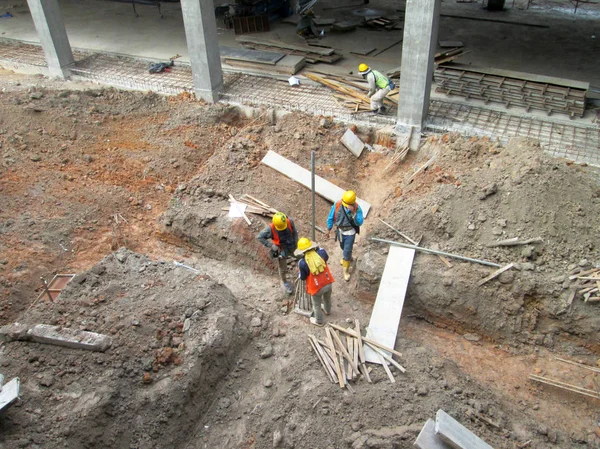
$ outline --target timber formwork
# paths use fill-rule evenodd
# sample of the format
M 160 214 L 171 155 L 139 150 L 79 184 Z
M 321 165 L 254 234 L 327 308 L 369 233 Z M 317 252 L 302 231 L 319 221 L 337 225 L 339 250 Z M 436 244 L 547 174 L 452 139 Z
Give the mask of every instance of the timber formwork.
M 528 80 L 466 70 L 461 68 L 439 67 L 435 70 L 434 79 L 437 85 L 436 91 L 451 96 L 455 95 L 470 99 L 483 100 L 486 104 L 491 102 L 502 104 L 508 108 L 512 106 L 521 107 L 527 111 L 534 110 L 544 111 L 549 115 L 556 113 L 566 114 L 570 117 L 583 117 L 585 110 L 585 97 L 586 91 L 583 89 L 547 83 L 536 82 Z

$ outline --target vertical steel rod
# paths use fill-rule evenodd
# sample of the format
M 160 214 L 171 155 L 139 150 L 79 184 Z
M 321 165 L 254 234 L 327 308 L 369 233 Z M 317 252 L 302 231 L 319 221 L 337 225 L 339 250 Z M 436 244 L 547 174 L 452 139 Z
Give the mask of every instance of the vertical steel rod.
M 316 240 L 316 235 L 315 237 L 316 229 L 316 225 L 315 194 L 315 153 L 314 149 L 311 153 L 311 182 L 312 204 L 312 219 L 311 238 L 313 242 Z

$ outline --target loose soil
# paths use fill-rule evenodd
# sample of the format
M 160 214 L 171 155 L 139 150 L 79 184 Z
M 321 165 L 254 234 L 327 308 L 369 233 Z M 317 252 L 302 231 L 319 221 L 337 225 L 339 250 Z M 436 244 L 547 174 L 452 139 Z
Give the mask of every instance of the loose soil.
M 21 400 L 0 417 L 0 448 L 274 448 L 410 448 L 422 425 L 442 408 L 496 448 L 535 447 L 599 447 L 594 400 L 530 382 L 526 375 L 533 372 L 597 390 L 597 374 L 554 360 L 555 355 L 595 365 L 599 352 L 592 332 L 598 325 L 595 307 L 577 298 L 571 310 L 564 310 L 569 270 L 598 264 L 598 182 L 586 168 L 544 157 L 534 142 L 514 141 L 504 148 L 486 140 L 465 140 L 457 136 L 431 136 L 422 149 L 384 173 L 391 149 L 365 153 L 358 161 L 338 143 L 345 128 L 318 117 L 291 114 L 274 121 L 262 113 L 249 120 L 230 107 L 204 105 L 185 97 L 168 98 L 0 73 L 0 140 L 3 157 L 0 172 L 0 227 L 1 323 L 44 323 L 104 333 L 113 337 L 112 346 L 102 354 L 14 341 L 0 345 L 0 367 L 6 378 L 21 377 Z M 252 225 L 227 218 L 228 196 L 248 193 L 291 215 L 303 236 L 309 233 L 311 212 L 308 191 L 259 163 L 269 148 L 307 168 L 311 149 L 317 152 L 317 173 L 344 188 L 352 188 L 374 205 L 355 248 L 358 259 L 352 282 L 343 283 L 339 264 L 331 263 L 336 279 L 331 321 L 341 325 L 356 318 L 367 325 L 387 249 L 368 240 L 371 235 L 396 240 L 396 234 L 377 221 L 379 217 L 428 246 L 500 263 L 518 262 L 518 268 L 478 288 L 476 282 L 494 270 L 453 260 L 451 269 L 434 256 L 417 254 L 396 346 L 407 372 L 390 384 L 382 367 L 372 366 L 373 385 L 359 379 L 352 393 L 330 384 L 307 342 L 307 333 L 324 334 L 298 315 L 282 312 L 286 300 L 265 249 L 254 238 L 267 221 L 252 215 Z M 54 304 L 41 298 L 39 277 L 67 272 L 78 273 Z M 543 243 L 524 247 L 490 248 L 485 244 L 508 237 L 542 237 Z M 317 199 L 317 223 L 323 228 L 330 204 Z M 341 251 L 319 233 L 318 238 L 336 261 Z M 436 153 L 435 163 L 408 182 L 411 174 Z M 375 131 L 361 128 L 360 137 L 375 142 Z M 201 273 L 172 265 L 179 260 Z

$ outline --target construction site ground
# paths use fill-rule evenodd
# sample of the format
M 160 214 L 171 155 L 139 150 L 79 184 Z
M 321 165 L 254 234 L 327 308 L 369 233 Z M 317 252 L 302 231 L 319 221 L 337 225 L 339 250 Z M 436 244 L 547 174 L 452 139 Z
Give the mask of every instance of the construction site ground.
M 21 378 L 21 401 L 0 416 L 0 448 L 8 448 L 326 448 L 410 448 L 424 423 L 442 408 L 495 448 L 600 448 L 597 400 L 529 381 L 528 374 L 537 374 L 598 391 L 597 373 L 555 360 L 554 356 L 598 366 L 598 304 L 584 303 L 578 295 L 570 306 L 570 272 L 599 265 L 600 185 L 590 168 L 544 155 L 535 140 L 513 139 L 507 145 L 451 134 L 428 136 L 422 148 L 386 171 L 394 145 L 355 157 L 338 142 L 346 128 L 322 117 L 293 113 L 277 118 L 261 112 L 249 119 L 232 106 L 202 104 L 185 95 L 169 97 L 0 72 L 0 205 L 0 323 L 50 324 L 109 334 L 114 342 L 104 354 L 17 341 L 0 345 L 0 371 L 8 378 Z M 342 326 L 355 319 L 367 326 L 388 247 L 369 241 L 370 236 L 397 240 L 398 236 L 377 219 L 382 219 L 430 247 L 505 264 L 513 262 L 517 267 L 480 287 L 476 285 L 492 268 L 451 260 L 451 267 L 434 256 L 417 253 L 396 343 L 406 374 L 395 372 L 396 382 L 391 384 L 381 366 L 372 365 L 372 385 L 359 378 L 351 392 L 329 382 L 308 342 L 307 333 L 323 338 L 323 329 L 310 325 L 305 317 L 285 311 L 287 298 L 278 283 L 275 267 L 255 238 L 267 221 L 252 215 L 252 225 L 227 217 L 228 195 L 250 194 L 291 215 L 301 235 L 309 235 L 311 211 L 309 191 L 259 163 L 270 149 L 307 168 L 311 150 L 316 150 L 317 174 L 344 188 L 352 188 L 373 205 L 354 250 L 357 258 L 351 282 L 343 282 L 337 244 L 317 233 L 317 239 L 330 253 L 334 277 L 333 310 L 327 320 Z M 57 273 L 77 274 L 54 303 L 41 296 L 40 276 L 48 279 Z M 542 239 L 542 243 L 513 247 L 487 247 L 491 241 L 513 237 Z M 330 203 L 317 197 L 317 224 L 323 228 Z M 364 141 L 377 142 L 377 131 L 363 126 L 356 131 Z M 411 175 L 435 154 L 435 161 L 411 180 Z M 175 260 L 196 268 L 201 274 L 173 265 Z

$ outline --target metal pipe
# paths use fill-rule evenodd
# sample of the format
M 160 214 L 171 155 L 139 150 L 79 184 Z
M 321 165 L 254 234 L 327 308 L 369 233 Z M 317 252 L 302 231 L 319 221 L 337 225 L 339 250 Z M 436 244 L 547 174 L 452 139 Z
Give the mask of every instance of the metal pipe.
M 470 258 L 467 257 L 430 249 L 418 246 L 411 245 L 389 240 L 382 239 L 376 238 L 370 238 L 370 240 L 399 246 L 424 252 L 453 258 L 474 263 L 478 263 L 483 265 L 500 268 L 502 267 L 502 265 L 482 260 Z
M 313 242 L 316 240 L 316 226 L 315 195 L 315 152 L 314 149 L 311 153 L 311 181 L 312 203 L 312 221 L 311 238 Z

